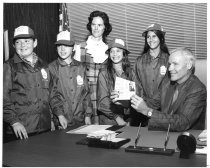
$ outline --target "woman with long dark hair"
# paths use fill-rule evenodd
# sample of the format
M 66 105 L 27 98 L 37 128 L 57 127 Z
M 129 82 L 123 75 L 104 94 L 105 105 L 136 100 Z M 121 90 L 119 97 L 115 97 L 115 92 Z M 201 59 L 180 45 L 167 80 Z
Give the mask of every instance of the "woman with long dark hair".
M 167 46 L 165 42 L 165 33 L 166 33 L 163 29 L 159 24 L 156 23 L 151 25 L 142 33 L 142 35 L 145 39 L 145 43 L 143 51 L 141 54 L 141 56 L 137 58 L 137 61 L 135 65 L 135 72 L 138 83 L 141 84 L 141 85 L 143 89 L 143 93 L 142 97 L 145 98 L 153 98 L 154 95 L 158 92 L 158 88 L 161 82 L 167 71 L 168 62 L 169 56 L 169 52 Z
M 78 61 L 84 62 L 86 66 L 86 74 L 90 88 L 91 96 L 91 100 L 93 107 L 93 123 L 98 124 L 98 117 L 96 103 L 96 89 L 97 81 L 99 70 L 105 66 L 106 66 L 108 55 L 105 53 L 108 48 L 107 41 L 106 43 L 106 38 L 112 30 L 112 27 L 110 23 L 109 24 L 109 19 L 108 15 L 104 12 L 100 11 L 93 11 L 88 18 L 87 29 L 90 33 L 90 34 L 85 42 L 83 42 L 77 46 L 75 46 L 75 50 L 76 50 L 74 58 Z
M 98 101 L 97 105 L 99 112 L 99 123 L 103 125 L 127 125 L 131 124 L 132 126 L 132 114 L 130 106 L 130 100 L 126 100 L 123 104 L 122 102 L 117 100 L 118 95 L 118 91 L 114 90 L 116 77 L 118 77 L 126 79 L 131 81 L 135 81 L 135 75 L 132 69 L 128 60 L 128 56 L 129 52 L 126 48 L 125 42 L 121 39 L 114 39 L 112 43 L 111 42 L 107 51 L 108 55 L 109 55 L 107 63 L 107 67 L 101 70 L 98 77 L 97 94 L 97 101 Z

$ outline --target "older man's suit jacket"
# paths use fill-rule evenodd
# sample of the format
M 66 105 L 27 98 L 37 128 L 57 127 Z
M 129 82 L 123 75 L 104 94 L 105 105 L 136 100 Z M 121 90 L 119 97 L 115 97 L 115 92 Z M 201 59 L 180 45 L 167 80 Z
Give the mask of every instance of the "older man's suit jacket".
M 184 131 L 190 129 L 201 129 L 201 130 L 205 128 L 206 102 L 207 94 L 205 85 L 194 75 L 192 74 L 184 83 L 179 86 L 178 85 L 179 91 L 178 97 L 172 106 L 172 101 L 174 93 L 173 86 L 174 88 L 174 83 L 169 80 L 169 78 L 165 78 L 160 86 L 160 90 L 159 94 L 154 97 L 154 99 L 147 100 L 148 106 L 154 109 L 151 118 L 149 119 L 148 126 L 149 129 L 158 130 L 167 130 L 167 129 L 170 122 L 170 131 Z

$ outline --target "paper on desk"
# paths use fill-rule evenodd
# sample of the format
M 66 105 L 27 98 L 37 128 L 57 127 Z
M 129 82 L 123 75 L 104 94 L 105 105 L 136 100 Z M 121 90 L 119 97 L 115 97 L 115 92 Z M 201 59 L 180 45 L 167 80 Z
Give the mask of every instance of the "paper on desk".
M 116 135 L 119 134 L 114 131 L 106 130 L 99 130 L 101 131 L 96 131 L 87 135 L 88 138 L 96 138 L 101 140 L 104 141 L 120 142 L 121 141 L 126 139 L 123 138 L 116 138 Z
M 197 138 L 197 146 L 203 147 L 201 146 L 207 146 L 207 130 L 203 130 L 199 135 Z
M 86 125 L 82 126 L 76 129 L 68 131 L 67 133 L 74 134 L 88 134 L 92 133 L 96 131 L 104 130 L 112 126 L 113 125 Z
M 113 136 L 115 133 L 114 131 L 106 130 L 98 130 L 100 131 L 96 131 L 91 133 L 87 135 L 87 137 L 98 138 L 102 138 L 106 136 L 111 135 Z
M 198 154 L 207 154 L 207 146 L 206 146 L 202 148 L 196 148 L 196 149 L 195 153 Z
M 199 141 L 207 141 L 207 130 L 203 130 L 199 135 L 198 138 Z
M 119 98 L 118 96 L 117 100 L 130 100 L 130 97 L 135 94 L 136 91 L 135 82 L 131 81 L 118 77 L 116 77 L 115 84 L 115 90 L 119 92 Z

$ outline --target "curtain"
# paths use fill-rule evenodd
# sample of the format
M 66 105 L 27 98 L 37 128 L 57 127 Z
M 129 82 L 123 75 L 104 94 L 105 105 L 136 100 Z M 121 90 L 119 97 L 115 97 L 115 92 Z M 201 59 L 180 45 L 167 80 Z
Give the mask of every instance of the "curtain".
M 4 3 L 3 5 L 4 13 L 4 17 L 3 15 L 4 21 L 4 29 L 8 30 L 10 58 L 15 53 L 14 49 L 12 45 L 13 34 L 15 28 L 22 25 L 26 25 L 32 28 L 33 29 L 38 40 L 38 45 L 35 50 L 39 57 L 48 62 L 50 62 L 57 58 L 57 54 L 56 49 L 54 45 L 54 43 L 56 40 L 56 36 L 58 32 L 59 26 L 59 4 L 53 3 Z

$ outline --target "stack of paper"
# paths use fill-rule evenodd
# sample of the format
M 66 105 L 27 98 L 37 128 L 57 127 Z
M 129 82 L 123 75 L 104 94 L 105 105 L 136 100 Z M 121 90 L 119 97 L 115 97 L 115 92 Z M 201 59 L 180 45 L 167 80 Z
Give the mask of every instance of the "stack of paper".
M 206 141 L 207 141 L 207 130 L 203 130 L 198 137 L 198 140 L 203 142 Z
M 118 142 L 126 139 L 122 138 L 116 138 L 116 137 L 118 133 L 114 132 L 116 131 L 104 130 L 99 130 L 101 131 L 96 131 L 87 135 L 88 138 L 96 138 L 101 140 L 104 141 Z
M 207 144 L 207 130 L 203 130 L 197 138 L 197 145 L 202 146 L 206 146 Z
M 76 134 L 88 134 L 92 133 L 96 131 L 99 131 L 104 130 L 112 126 L 113 125 L 85 125 L 83 126 L 82 126 L 76 129 L 68 131 L 67 133 Z
M 207 130 L 203 130 L 199 135 L 197 138 L 197 144 L 196 153 L 199 154 L 207 154 Z

